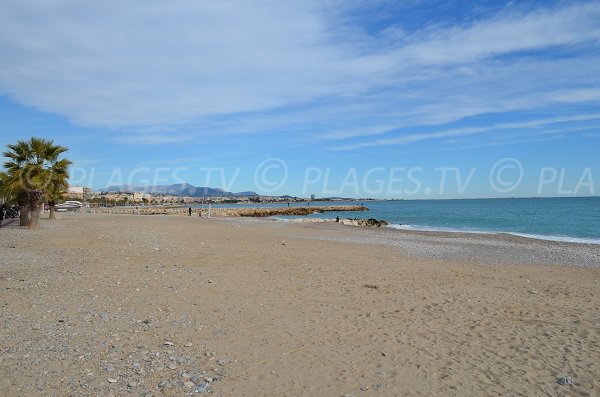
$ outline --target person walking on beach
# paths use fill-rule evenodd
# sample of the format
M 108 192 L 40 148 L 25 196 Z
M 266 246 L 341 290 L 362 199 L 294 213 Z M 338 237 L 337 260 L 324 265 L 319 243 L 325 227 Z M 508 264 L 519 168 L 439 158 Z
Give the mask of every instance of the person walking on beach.
M 0 208 L 0 227 L 2 227 L 2 223 L 4 219 L 5 213 L 5 205 L 3 204 Z
M 188 212 L 188 216 L 190 216 L 191 218 L 192 213 L 192 209 L 193 208 L 189 207 Z

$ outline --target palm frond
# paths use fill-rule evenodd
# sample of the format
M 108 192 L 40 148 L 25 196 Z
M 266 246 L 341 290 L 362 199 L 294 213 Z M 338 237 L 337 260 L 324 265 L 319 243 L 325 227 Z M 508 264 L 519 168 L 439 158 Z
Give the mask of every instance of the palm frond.
M 53 140 L 33 137 L 26 141 L 20 140 L 13 144 L 7 145 L 8 150 L 3 153 L 8 160 L 4 164 L 5 171 L 0 174 L 1 188 L 4 193 L 13 196 L 25 193 L 32 197 L 54 197 L 67 190 L 69 177 L 68 168 L 73 162 L 59 157 L 69 149 L 65 147 L 54 144 Z

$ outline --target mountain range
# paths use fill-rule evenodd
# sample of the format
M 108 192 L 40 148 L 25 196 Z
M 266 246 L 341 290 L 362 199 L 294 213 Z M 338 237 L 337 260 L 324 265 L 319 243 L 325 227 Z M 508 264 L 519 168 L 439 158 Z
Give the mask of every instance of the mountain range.
M 186 183 L 181 184 L 146 186 L 125 185 L 117 186 L 111 186 L 101 190 L 104 192 L 139 192 L 180 196 L 199 197 L 227 197 L 250 196 L 257 196 L 258 194 L 252 191 L 239 192 L 235 193 L 225 191 L 219 188 L 201 187 L 197 187 Z

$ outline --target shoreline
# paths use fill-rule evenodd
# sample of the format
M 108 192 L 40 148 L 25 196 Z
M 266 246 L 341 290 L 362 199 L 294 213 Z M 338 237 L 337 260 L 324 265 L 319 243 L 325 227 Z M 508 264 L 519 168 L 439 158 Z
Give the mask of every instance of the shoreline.
M 312 215 L 316 213 L 335 212 L 368 212 L 370 208 L 360 205 L 327 205 L 322 206 L 262 207 L 241 207 L 237 208 L 225 207 L 212 207 L 211 212 L 212 217 L 233 217 L 270 218 L 280 221 L 296 223 L 320 223 L 335 222 L 334 218 L 303 218 L 302 216 Z M 421 226 L 395 223 L 382 218 L 373 224 L 366 222 L 373 217 L 366 216 L 362 218 L 339 217 L 345 224 L 364 227 L 385 227 L 403 231 L 408 231 L 432 233 L 470 234 L 481 235 L 507 235 L 534 240 L 559 242 L 573 244 L 600 245 L 600 238 L 544 234 L 504 230 L 462 229 L 457 229 L 438 226 Z M 184 216 L 188 215 L 188 206 L 150 206 L 137 208 L 132 206 L 84 208 L 82 213 L 99 213 L 139 215 L 175 215 Z M 208 217 L 208 209 L 195 207 L 192 210 L 192 216 Z M 294 216 L 297 218 L 279 218 L 282 216 Z
M 571 236 L 563 236 L 549 235 L 530 233 L 507 231 L 482 230 L 470 229 L 463 230 L 439 227 L 439 228 L 423 226 L 424 227 L 390 223 L 387 227 L 389 227 L 398 230 L 422 232 L 443 233 L 473 234 L 486 235 L 507 235 L 527 239 L 565 243 L 573 244 L 600 245 L 600 238 L 577 237 Z
M 459 261 L 488 264 L 551 265 L 569 267 L 577 267 L 600 268 L 600 245 L 576 242 L 557 241 L 525 237 L 506 233 L 493 233 L 405 230 L 387 226 L 377 227 L 344 225 L 331 221 L 322 221 L 318 218 L 312 218 L 307 222 L 300 219 L 282 220 L 271 217 L 233 217 L 191 218 L 198 220 L 228 224 L 243 225 L 261 225 L 279 229 L 290 226 L 286 233 L 292 238 L 338 242 L 353 245 L 385 246 L 400 249 L 404 255 L 415 259 Z M 177 215 L 168 215 L 160 218 L 182 218 Z M 136 215 L 124 215 L 136 218 Z
M 416 259 L 430 260 L 466 261 L 470 263 L 536 265 L 551 265 L 569 267 L 574 266 L 579 267 L 600 268 L 600 245 L 529 238 L 505 233 L 473 233 L 437 231 L 404 230 L 391 227 L 369 227 L 338 224 L 334 221 L 301 222 L 297 221 L 288 222 L 275 219 L 242 218 L 214 218 L 226 222 L 252 223 L 270 225 L 299 225 L 298 229 L 307 232 L 302 234 L 303 238 L 326 241 L 340 242 L 350 244 L 393 247 L 401 250 L 403 254 Z M 297 233 L 290 233 L 297 238 Z
M 562 236 L 535 234 L 506 231 L 466 230 L 446 228 L 441 227 L 437 228 L 433 227 L 419 227 L 385 222 L 386 224 L 380 226 L 400 231 L 430 233 L 446 233 L 450 235 L 456 234 L 461 235 L 467 235 L 500 236 L 505 235 L 532 240 L 547 241 L 571 244 L 600 245 L 600 239 L 582 237 Z M 330 218 L 281 218 L 273 217 L 272 219 L 278 221 L 296 223 L 336 223 L 336 219 Z M 368 225 L 354 225 L 348 222 L 344 225 L 364 227 Z M 351 217 L 342 219 L 348 221 L 352 221 Z

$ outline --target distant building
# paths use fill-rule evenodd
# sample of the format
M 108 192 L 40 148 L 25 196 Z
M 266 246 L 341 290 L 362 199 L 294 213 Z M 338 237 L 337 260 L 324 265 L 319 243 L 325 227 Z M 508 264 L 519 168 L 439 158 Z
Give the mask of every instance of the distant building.
M 133 195 L 128 193 L 109 193 L 105 195 L 105 198 L 110 201 L 133 201 Z
M 144 198 L 146 198 L 146 194 L 142 192 L 135 192 L 133 195 L 133 201 L 138 202 L 143 201 Z
M 316 196 L 313 194 L 312 193 L 310 198 L 312 202 L 313 201 L 316 199 Z
M 70 186 L 68 189 L 67 194 L 69 198 L 78 199 L 82 200 L 84 197 L 84 187 L 78 186 Z

